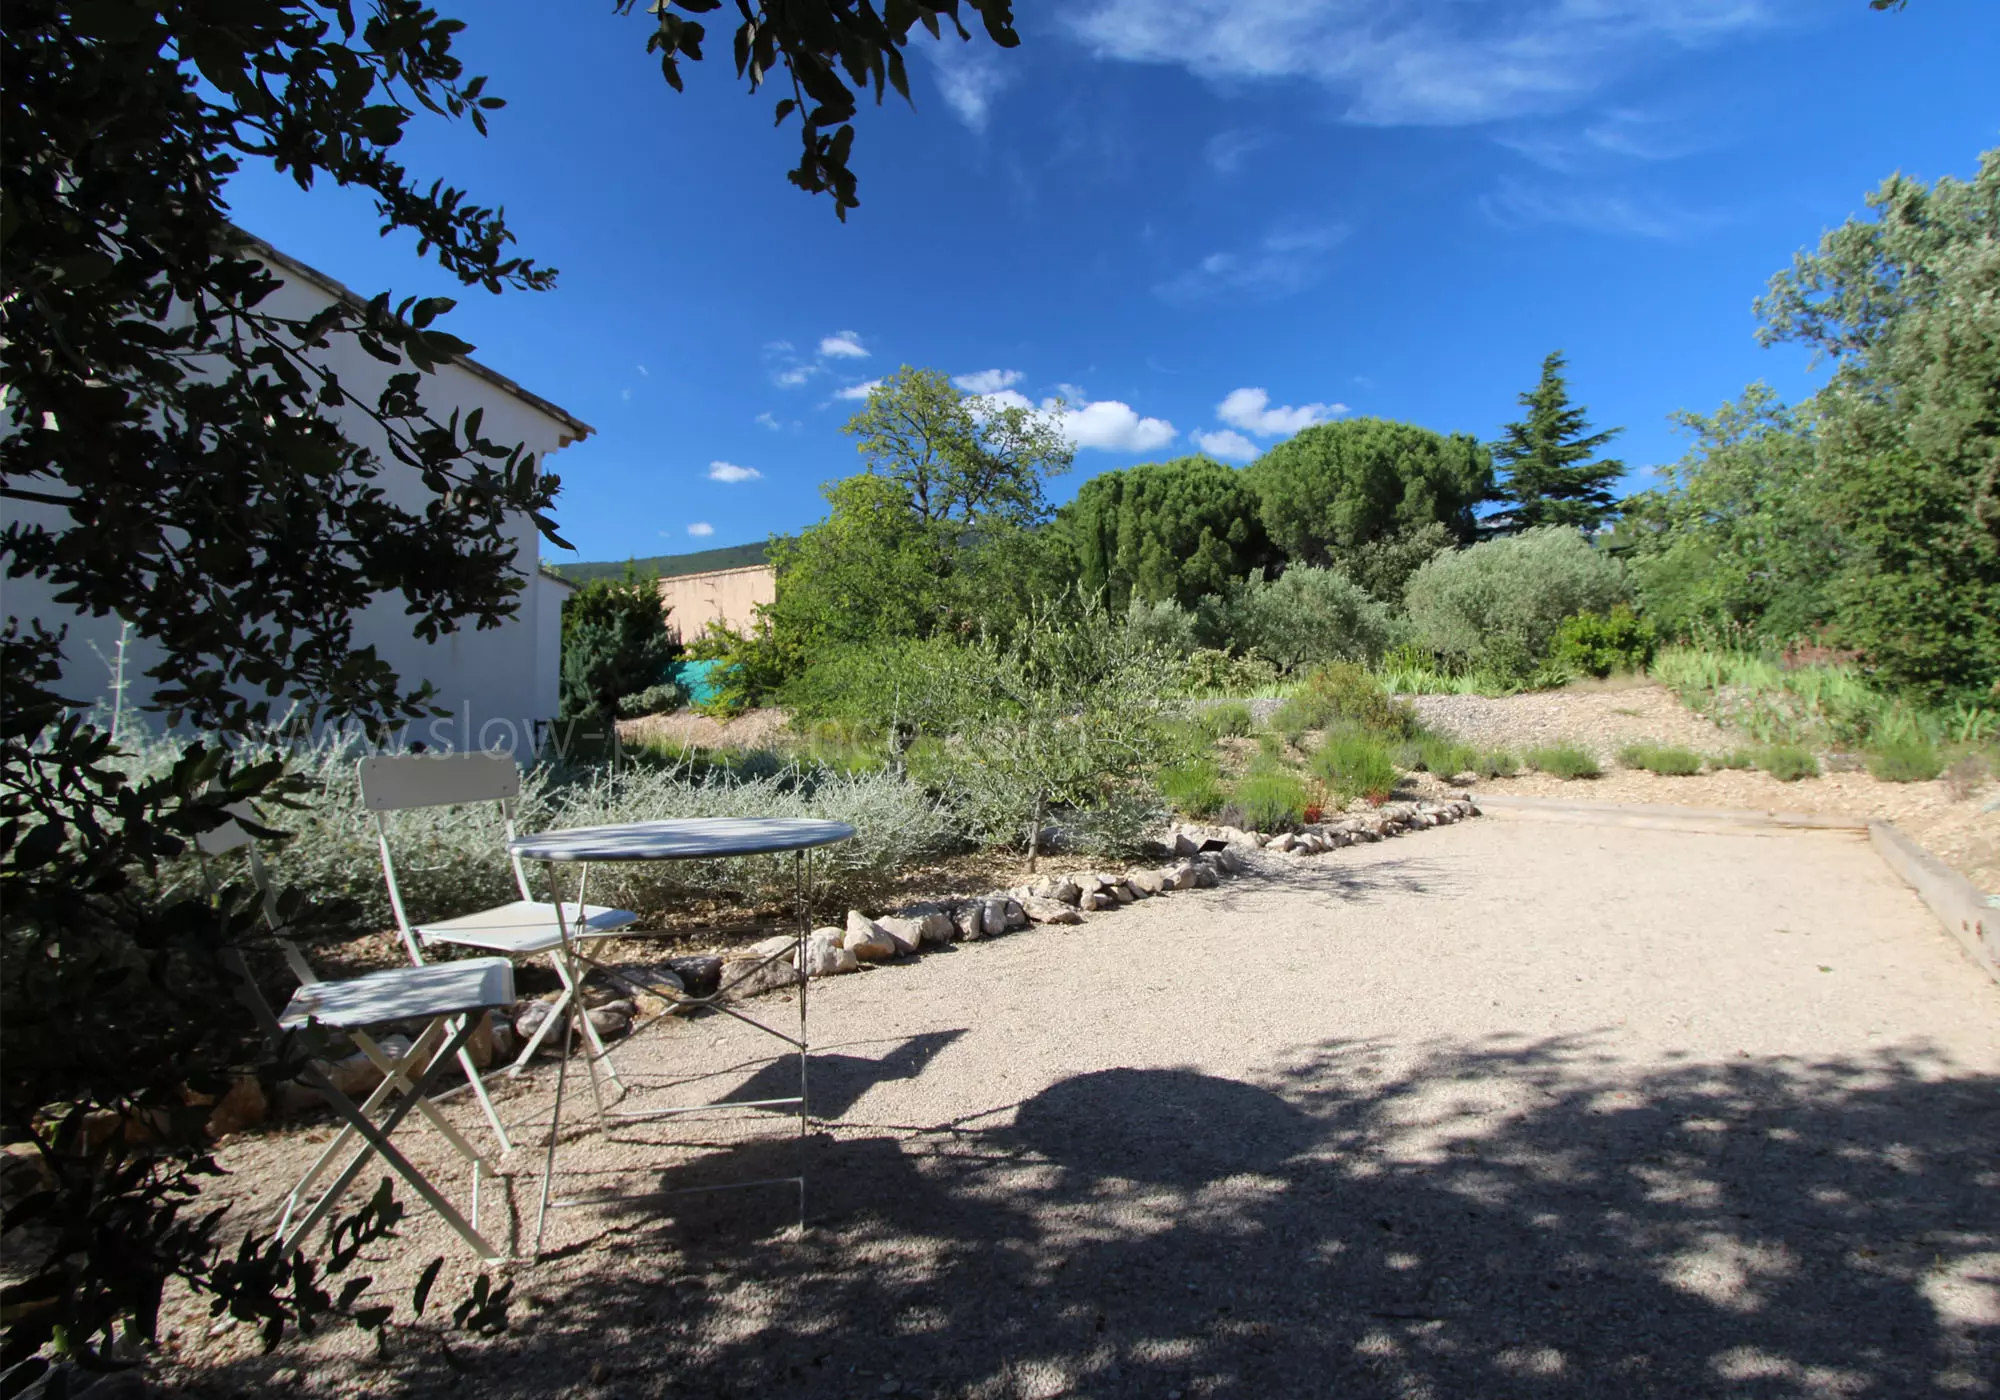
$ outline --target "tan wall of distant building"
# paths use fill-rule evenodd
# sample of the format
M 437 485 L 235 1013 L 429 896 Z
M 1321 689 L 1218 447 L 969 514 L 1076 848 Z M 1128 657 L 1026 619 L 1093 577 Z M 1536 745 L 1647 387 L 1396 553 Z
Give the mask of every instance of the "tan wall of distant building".
M 717 622 L 739 631 L 748 631 L 756 621 L 755 608 L 775 601 L 775 571 L 770 565 L 760 565 L 659 579 L 658 584 L 663 602 L 670 611 L 669 625 L 684 640 L 692 640 Z

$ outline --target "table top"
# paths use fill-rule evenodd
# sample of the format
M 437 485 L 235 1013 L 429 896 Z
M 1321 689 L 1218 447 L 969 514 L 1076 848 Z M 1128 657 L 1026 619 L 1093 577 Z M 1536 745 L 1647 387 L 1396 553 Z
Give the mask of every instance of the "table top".
M 523 835 L 510 842 L 510 850 L 523 859 L 541 861 L 602 861 L 703 859 L 800 850 L 848 840 L 856 834 L 854 827 L 841 822 L 796 818 L 707 818 L 641 822 L 579 828 Z

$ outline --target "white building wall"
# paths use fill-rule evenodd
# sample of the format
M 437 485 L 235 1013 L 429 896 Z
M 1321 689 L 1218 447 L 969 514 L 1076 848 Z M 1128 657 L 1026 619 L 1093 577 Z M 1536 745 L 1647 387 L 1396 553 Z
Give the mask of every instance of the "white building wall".
M 398 674 L 406 689 L 430 681 L 447 716 L 413 721 L 405 738 L 437 750 L 499 749 L 526 755 L 535 749 L 537 724 L 555 720 L 558 683 L 561 586 L 539 572 L 539 534 L 524 516 L 514 521 L 515 570 L 528 581 L 515 617 L 492 629 L 476 630 L 470 623 L 430 644 L 414 636 L 401 594 L 384 594 L 357 616 L 354 644 L 373 648 Z M 589 428 L 478 371 L 454 363 L 424 379 L 425 403 L 437 418 L 484 408 L 482 435 L 501 444 L 519 443 L 542 460 Z M 46 584 L 34 579 L 0 579 L 0 616 L 69 626 L 64 683 L 68 699 L 110 703 L 112 672 L 96 653 L 112 656 L 122 627 L 117 617 L 87 618 L 54 601 Z M 417 473 L 394 460 L 377 425 L 351 406 L 333 411 L 349 439 L 374 448 L 384 466 L 380 483 L 393 502 L 420 509 L 429 495 Z M 395 369 L 376 361 L 344 337 L 324 352 L 346 391 L 370 405 Z M 282 315 L 305 317 L 324 307 L 339 293 L 289 264 L 277 264 L 287 284 L 265 304 Z M 139 704 L 151 693 L 142 673 L 159 652 L 139 645 L 127 654 L 128 700 Z M 37 518 L 59 529 L 69 518 L 55 507 L 0 503 L 6 521 Z

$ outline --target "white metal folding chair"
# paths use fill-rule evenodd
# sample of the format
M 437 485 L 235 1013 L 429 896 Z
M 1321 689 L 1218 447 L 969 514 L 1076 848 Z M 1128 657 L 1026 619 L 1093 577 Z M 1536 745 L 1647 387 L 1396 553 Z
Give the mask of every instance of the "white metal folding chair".
M 199 854 L 208 858 L 244 848 L 267 922 L 286 963 L 300 983 L 282 1011 L 274 1012 L 238 949 L 227 952 L 240 981 L 239 996 L 280 1050 L 289 1035 L 315 1025 L 344 1032 L 385 1077 L 359 1107 L 309 1059 L 301 1077 L 322 1095 L 345 1125 L 290 1191 L 276 1229 L 288 1250 L 296 1249 L 333 1208 L 371 1158 L 379 1154 L 480 1258 L 493 1262 L 504 1256 L 478 1232 L 480 1186 L 492 1166 L 437 1109 L 430 1096 L 437 1074 L 455 1057 L 459 1057 L 489 1118 L 498 1127 L 497 1117 L 464 1047 L 483 1013 L 514 1004 L 512 962 L 496 957 L 380 971 L 332 981 L 320 980 L 279 921 L 276 900 L 252 837 L 234 821 L 197 839 Z M 390 1142 L 390 1136 L 412 1110 L 419 1112 L 472 1167 L 471 1211 L 469 1220 Z M 367 1032 L 372 1027 L 416 1019 L 428 1022 L 407 1052 L 394 1056 Z M 358 1137 L 362 1144 L 294 1224 L 313 1187 Z M 392 1094 L 401 1096 L 382 1113 Z
M 549 1032 L 562 1023 L 574 1002 L 592 1053 L 593 1085 L 598 1062 L 615 1084 L 620 1082 L 597 1031 L 581 1013 L 581 972 L 564 939 L 587 940 L 610 936 L 638 920 L 634 912 L 583 903 L 584 891 L 580 884 L 577 901 L 558 905 L 534 899 L 520 858 L 508 852 L 520 899 L 507 904 L 454 918 L 412 925 L 405 911 L 392 856 L 387 813 L 404 809 L 489 802 L 498 805 L 507 843 L 515 840 L 514 803 L 520 791 L 520 770 L 511 755 L 478 753 L 453 755 L 376 755 L 359 761 L 364 808 L 374 816 L 383 871 L 398 928 L 413 962 L 423 966 L 425 946 L 443 944 L 481 948 L 515 957 L 547 956 L 562 984 L 562 994 L 508 1071 L 510 1078 L 521 1074 Z M 496 1120 L 504 1149 L 512 1149 Z

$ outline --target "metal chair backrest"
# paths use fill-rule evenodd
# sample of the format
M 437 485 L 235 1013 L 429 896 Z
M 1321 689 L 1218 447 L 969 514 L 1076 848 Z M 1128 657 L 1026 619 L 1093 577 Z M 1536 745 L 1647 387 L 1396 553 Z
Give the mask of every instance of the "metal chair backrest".
M 507 843 L 515 838 L 514 809 L 521 787 L 520 768 L 511 755 L 500 753 L 468 753 L 448 755 L 372 755 L 359 760 L 359 776 L 363 807 L 374 819 L 382 868 L 399 934 L 414 964 L 424 964 L 421 942 L 406 913 L 389 841 L 387 813 L 403 810 L 493 802 L 498 806 Z M 522 863 L 510 850 L 509 859 L 522 900 L 533 899 Z
M 303 986 L 320 981 L 295 941 L 286 936 L 277 906 L 276 894 L 258 850 L 255 838 L 234 819 L 195 838 L 195 845 L 202 862 L 204 880 L 213 894 L 214 882 L 207 861 L 240 850 L 245 852 L 251 879 L 261 901 L 265 921 L 288 966 Z M 277 1022 L 240 953 L 232 951 L 237 971 L 255 1002 L 251 1009 L 274 1030 Z M 241 808 L 231 808 L 246 816 Z

